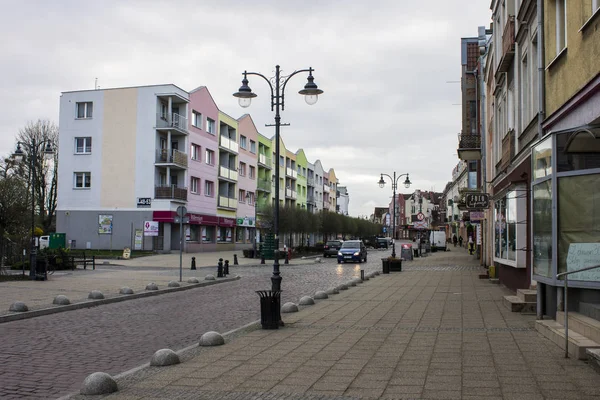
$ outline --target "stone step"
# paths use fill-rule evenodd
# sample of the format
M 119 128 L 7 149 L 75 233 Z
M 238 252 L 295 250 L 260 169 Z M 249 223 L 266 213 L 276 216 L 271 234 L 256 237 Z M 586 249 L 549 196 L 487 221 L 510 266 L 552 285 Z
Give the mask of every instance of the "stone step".
M 525 289 L 517 289 L 517 295 L 522 301 L 527 302 L 537 302 L 537 290 Z
M 587 357 L 590 364 L 598 371 L 600 371 L 600 349 L 594 349 L 588 348 L 586 351 Z
M 586 349 L 596 349 L 600 348 L 600 344 L 581 335 L 573 330 L 569 329 L 569 345 L 568 352 L 570 356 L 577 359 L 585 360 L 587 357 Z M 563 325 L 554 320 L 537 320 L 535 326 L 538 332 L 564 350 L 565 346 L 565 337 L 564 332 L 565 330 Z
M 535 314 L 537 309 L 537 302 L 526 302 L 517 296 L 504 296 L 503 301 L 504 306 L 512 312 L 518 312 L 528 314 Z
M 569 312 L 569 330 L 572 330 L 596 342 L 600 343 L 600 321 L 594 319 L 576 312 Z M 556 321 L 559 323 L 564 325 L 564 312 L 558 311 L 556 317 Z
M 580 302 L 579 305 L 579 312 L 582 314 L 600 321 L 600 304 L 599 304 Z

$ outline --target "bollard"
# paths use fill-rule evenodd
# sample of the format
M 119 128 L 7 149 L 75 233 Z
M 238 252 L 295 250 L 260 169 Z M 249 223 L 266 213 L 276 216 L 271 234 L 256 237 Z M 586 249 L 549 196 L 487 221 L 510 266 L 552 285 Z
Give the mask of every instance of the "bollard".
M 361 281 L 364 281 L 364 270 L 361 269 Z
M 233 265 L 239 265 L 238 262 L 237 254 L 234 254 L 234 261 Z
M 223 278 L 223 259 L 221 258 L 219 258 L 218 266 L 217 271 L 217 277 L 221 278 L 222 276 Z
M 261 260 L 260 264 L 265 264 L 265 259 L 264 254 L 261 253 Z
M 229 275 L 229 260 L 225 260 L 224 270 L 223 272 L 225 276 Z
M 196 264 L 195 257 L 192 257 L 191 262 L 191 270 L 196 270 Z

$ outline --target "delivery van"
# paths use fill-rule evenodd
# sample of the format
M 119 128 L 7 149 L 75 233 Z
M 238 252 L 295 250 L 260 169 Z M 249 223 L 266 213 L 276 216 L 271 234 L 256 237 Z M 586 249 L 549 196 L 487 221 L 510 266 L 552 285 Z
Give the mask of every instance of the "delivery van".
M 431 231 L 430 236 L 430 242 L 431 246 L 436 246 L 437 249 L 443 249 L 443 251 L 446 251 L 446 245 L 447 247 L 446 239 L 446 235 L 445 231 Z

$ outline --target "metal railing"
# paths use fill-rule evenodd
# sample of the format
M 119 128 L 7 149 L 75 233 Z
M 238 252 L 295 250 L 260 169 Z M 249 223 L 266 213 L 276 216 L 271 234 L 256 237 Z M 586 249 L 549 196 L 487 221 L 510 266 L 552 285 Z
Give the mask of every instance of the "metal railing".
M 329 185 L 328 184 L 324 184 L 323 187 L 323 192 L 326 193 L 330 193 L 330 189 L 331 190 Z
M 476 134 L 459 134 L 459 149 L 480 149 L 481 147 L 481 139 L 480 135 Z
M 169 186 L 155 186 L 155 199 L 170 199 L 187 201 L 187 188 L 183 187 L 177 187 L 174 185 Z
M 260 190 L 268 192 L 272 191 L 271 190 L 272 182 L 269 180 L 263 179 L 259 179 L 257 182 L 257 189 Z
M 187 133 L 188 129 L 187 124 L 187 118 L 181 115 L 175 113 L 167 114 L 157 113 L 157 121 L 156 128 L 174 128 L 178 129 Z
M 296 171 L 288 166 L 286 169 L 286 176 L 294 178 L 297 178 L 297 171 Z
M 267 168 L 271 168 L 272 166 L 272 161 L 270 157 L 268 157 L 264 154 L 259 154 L 258 158 L 258 162 L 262 165 L 266 166 Z
M 568 275 L 598 268 L 600 268 L 600 264 L 595 266 L 587 267 L 572 271 L 563 272 L 556 275 L 556 280 L 564 276 L 564 307 L 563 305 L 564 310 L 565 332 L 565 358 L 569 358 L 568 351 L 569 342 L 568 329 Z
M 221 136 L 219 142 L 220 146 L 228 149 L 236 153 L 238 152 L 239 148 L 239 147 L 238 143 L 234 140 L 224 136 Z
M 187 154 L 183 152 L 173 149 L 169 153 L 169 149 L 158 149 L 156 156 L 156 163 L 164 163 L 175 164 L 185 168 L 188 166 L 188 161 Z
M 232 180 L 237 181 L 238 177 L 238 172 L 234 170 L 224 166 L 219 166 L 219 177 L 221 177 Z

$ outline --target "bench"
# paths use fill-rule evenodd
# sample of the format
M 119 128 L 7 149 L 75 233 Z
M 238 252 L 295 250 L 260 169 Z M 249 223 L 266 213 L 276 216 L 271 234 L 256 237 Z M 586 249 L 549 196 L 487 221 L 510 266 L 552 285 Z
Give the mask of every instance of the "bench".
M 72 268 L 73 269 L 74 269 L 79 265 L 83 265 L 84 269 L 86 269 L 88 264 L 92 264 L 92 269 L 95 270 L 95 257 L 93 254 L 90 258 L 90 256 L 86 256 L 85 252 L 81 252 L 83 253 L 71 253 L 69 256 Z

